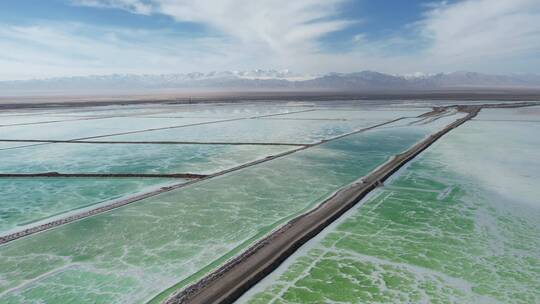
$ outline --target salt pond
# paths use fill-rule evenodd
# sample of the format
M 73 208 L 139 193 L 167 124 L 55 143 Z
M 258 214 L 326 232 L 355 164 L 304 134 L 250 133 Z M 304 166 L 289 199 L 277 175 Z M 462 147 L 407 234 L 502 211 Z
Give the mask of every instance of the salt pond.
M 403 117 L 415 117 L 429 111 L 425 109 L 415 109 L 393 112 L 383 110 L 387 108 L 380 107 L 376 109 L 330 110 L 314 108 L 306 110 L 302 108 L 289 110 L 291 113 L 280 115 L 247 120 L 232 121 L 215 124 L 201 125 L 186 129 L 169 129 L 140 133 L 107 137 L 99 140 L 131 141 L 194 141 L 227 142 L 259 142 L 296 143 L 314 143 L 360 129 Z
M 296 120 L 281 120 L 254 119 L 245 121 L 235 121 L 225 122 L 218 124 L 201 125 L 186 129 L 169 129 L 133 134 L 108 137 L 104 138 L 106 140 L 123 141 L 201 141 L 220 142 L 293 143 L 303 144 L 308 143 L 314 143 L 324 139 L 329 138 L 350 132 L 357 129 L 382 122 L 381 120 L 373 120 L 356 122 L 344 121 L 318 121 Z
M 0 302 L 25 303 L 35 301 L 93 303 L 142 303 L 162 293 L 166 287 L 180 288 L 209 271 L 253 242 L 292 217 L 312 208 L 339 189 L 371 171 L 394 155 L 408 148 L 435 130 L 428 124 L 375 130 L 353 135 L 301 151 L 291 155 L 198 183 L 131 204 L 115 210 L 65 225 L 0 246 Z M 261 128 L 253 128 L 250 120 L 243 128 L 246 132 L 265 131 Z M 284 129 L 291 126 L 279 123 L 275 127 Z M 305 129 L 297 128 L 303 137 L 311 132 L 301 133 Z
M 54 216 L 78 209 L 107 202 L 140 192 L 149 190 L 158 186 L 164 186 L 173 182 L 180 183 L 181 180 L 123 178 L 119 179 L 68 178 L 0 178 L 0 236 L 31 226 L 41 220 L 46 220 Z
M 115 117 L 109 118 L 68 121 L 66 121 L 36 125 L 19 125 L 5 126 L 0 128 L 0 139 L 17 140 L 69 140 L 108 135 L 129 132 L 143 131 L 148 129 L 159 128 L 176 127 L 213 121 L 212 119 L 194 118 L 169 118 L 160 119 L 131 117 Z
M 538 122 L 519 123 L 532 114 L 527 109 L 482 111 L 478 118 L 451 132 L 380 189 L 292 256 L 289 260 L 237 302 L 242 303 L 453 303 L 540 303 L 540 187 L 540 142 Z M 499 121 L 487 121 L 494 119 L 494 113 Z
M 239 165 L 281 153 L 298 147 L 290 146 L 217 145 L 137 144 L 97 144 L 75 143 L 55 143 L 0 151 L 0 173 L 38 173 L 49 172 L 72 173 L 96 173 L 115 174 L 119 173 L 146 174 L 166 174 L 183 173 L 210 174 L 234 167 Z

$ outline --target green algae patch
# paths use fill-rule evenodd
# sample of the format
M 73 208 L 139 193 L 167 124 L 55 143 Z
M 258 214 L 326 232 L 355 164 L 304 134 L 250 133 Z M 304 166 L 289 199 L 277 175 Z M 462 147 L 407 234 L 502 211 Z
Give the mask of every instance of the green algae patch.
M 540 303 L 540 256 L 537 251 L 540 246 L 540 210 L 535 200 L 527 200 L 528 196 L 519 194 L 537 193 L 539 159 L 534 158 L 527 169 L 513 160 L 528 154 L 527 149 L 510 157 L 504 154 L 475 154 L 476 149 L 489 144 L 495 133 L 507 135 L 508 145 L 520 147 L 540 147 L 540 139 L 513 137 L 499 129 L 483 129 L 474 125 L 464 130 L 458 129 L 436 144 L 403 170 L 360 207 L 349 212 L 343 220 L 331 226 L 316 239 L 310 242 L 281 267 L 242 298 L 238 303 L 497 303 Z M 513 193 L 514 197 L 495 192 L 502 189 L 492 187 L 491 183 L 498 183 L 492 176 L 476 176 L 464 173 L 466 167 L 486 159 L 491 160 L 485 164 L 489 174 L 507 174 L 511 164 L 517 172 L 515 179 L 526 182 L 503 190 Z M 483 141 L 477 136 L 477 132 L 485 132 Z M 495 160 L 506 157 L 502 163 Z M 471 135 L 477 142 L 468 140 Z M 511 179 L 505 181 L 514 186 Z M 501 171 L 491 171 L 494 167 Z
M 124 178 L 120 179 L 100 178 L 12 178 L 8 179 L 0 179 L 0 191 L 2 195 L 0 202 L 0 234 L 7 231 L 31 224 L 69 212 L 120 198 L 124 196 L 132 195 L 174 182 L 178 182 L 181 180 L 159 179 L 144 179 Z

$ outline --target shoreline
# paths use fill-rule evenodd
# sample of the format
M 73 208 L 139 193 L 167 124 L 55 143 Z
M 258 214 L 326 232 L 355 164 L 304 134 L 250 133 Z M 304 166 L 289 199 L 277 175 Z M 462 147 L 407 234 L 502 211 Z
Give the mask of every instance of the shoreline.
M 0 96 L 0 111 L 5 110 L 49 108 L 69 108 L 124 105 L 186 104 L 210 104 L 256 102 L 326 102 L 330 103 L 341 101 L 378 104 L 383 101 L 397 103 L 408 100 L 415 101 L 435 101 L 440 102 L 460 100 L 465 101 L 483 101 L 487 100 L 500 101 L 540 101 L 540 89 L 456 89 L 454 90 L 420 91 L 361 91 L 357 92 L 349 91 L 277 91 L 229 92 L 189 92 L 141 94 L 95 95 L 55 95 L 13 96 Z

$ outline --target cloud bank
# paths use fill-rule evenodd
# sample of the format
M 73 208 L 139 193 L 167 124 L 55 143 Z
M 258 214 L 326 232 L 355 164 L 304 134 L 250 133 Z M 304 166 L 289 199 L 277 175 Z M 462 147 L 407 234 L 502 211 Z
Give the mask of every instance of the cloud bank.
M 540 4 L 539 0 L 471 0 L 432 2 L 425 5 L 421 17 L 415 22 L 392 30 L 392 34 L 381 38 L 371 37 L 362 31 L 362 22 L 368 17 L 359 12 L 357 18 L 344 17 L 343 10 L 351 0 L 197 0 L 72 0 L 70 5 L 100 9 L 121 10 L 150 17 L 158 16 L 170 18 L 179 24 L 190 23 L 203 27 L 206 32 L 196 36 L 179 35 L 167 29 L 138 29 L 100 26 L 93 24 L 39 21 L 31 25 L 4 24 L 0 26 L 0 48 L 11 51 L 0 54 L 0 79 L 23 79 L 37 77 L 118 73 L 164 73 L 265 68 L 288 69 L 306 73 L 347 72 L 369 69 L 390 73 L 432 72 L 466 70 L 494 73 L 540 73 Z M 349 37 L 343 36 L 349 46 L 345 49 L 334 48 L 323 39 L 353 27 L 359 31 Z

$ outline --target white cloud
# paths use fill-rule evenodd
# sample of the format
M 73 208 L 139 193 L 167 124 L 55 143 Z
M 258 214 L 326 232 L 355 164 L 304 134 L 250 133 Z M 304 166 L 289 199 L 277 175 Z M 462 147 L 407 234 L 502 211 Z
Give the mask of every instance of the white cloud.
M 106 28 L 74 23 L 49 23 L 30 26 L 18 26 L 0 25 L 0 49 L 10 51 L 0 53 L 0 79 L 20 79 L 74 75 L 125 73 L 173 73 L 199 70 L 203 67 L 225 68 L 224 64 L 236 64 L 236 62 L 227 62 L 226 54 L 217 50 L 233 51 L 233 47 L 225 40 L 217 38 L 184 38 L 179 41 L 172 39 L 170 33 L 161 31 Z
M 438 60 L 445 60 L 447 65 L 461 65 L 470 64 L 480 66 L 492 64 L 509 64 L 522 58 L 528 58 L 540 53 L 540 0 L 470 0 L 450 4 L 443 2 L 432 7 L 426 14 L 424 19 L 417 24 L 421 35 L 433 43 L 427 52 L 428 56 Z
M 194 22 L 207 27 L 212 35 L 205 38 L 178 36 L 167 30 L 138 30 L 69 23 L 37 23 L 32 26 L 16 26 L 5 24 L 0 26 L 0 49 L 10 51 L 0 53 L 0 79 L 112 73 L 158 73 L 265 68 L 288 68 L 300 72 L 355 71 L 369 69 L 392 73 L 431 72 L 466 70 L 501 73 L 512 72 L 540 72 L 540 7 L 540 0 L 469 0 L 431 3 L 417 22 L 396 30 L 395 35 L 378 39 L 361 31 L 349 39 L 352 49 L 331 51 L 320 45 L 323 36 L 348 27 L 352 23 L 364 19 L 360 14 L 356 20 L 347 20 L 339 17 L 342 5 L 349 0 L 196 0 L 71 0 L 73 4 L 104 8 L 122 9 L 136 14 L 168 16 L 179 22 Z
M 73 0 L 72 3 L 76 5 L 91 7 L 102 8 L 114 8 L 126 10 L 134 13 L 148 15 L 152 13 L 152 6 L 149 4 L 139 0 Z
M 451 2 L 432 2 L 425 6 L 426 10 L 420 20 L 405 27 L 391 36 L 378 40 L 369 40 L 361 33 L 351 39 L 358 47 L 346 54 L 317 54 L 321 58 L 313 59 L 337 70 L 372 69 L 392 73 L 409 73 L 413 71 L 438 72 L 445 71 L 468 70 L 492 73 L 518 73 L 525 72 L 540 73 L 540 10 L 540 0 L 463 0 Z
M 199 0 L 195 1 L 185 0 L 77 0 L 78 5 L 101 7 L 122 8 L 133 12 L 147 14 L 148 12 L 169 16 L 180 22 L 194 22 L 204 24 L 221 33 L 235 39 L 247 48 L 262 51 L 269 49 L 280 55 L 299 56 L 307 52 L 317 52 L 317 39 L 326 34 L 340 30 L 348 26 L 352 21 L 335 19 L 339 12 L 339 8 L 346 0 L 257 0 Z M 137 9 L 141 7 L 145 9 Z

